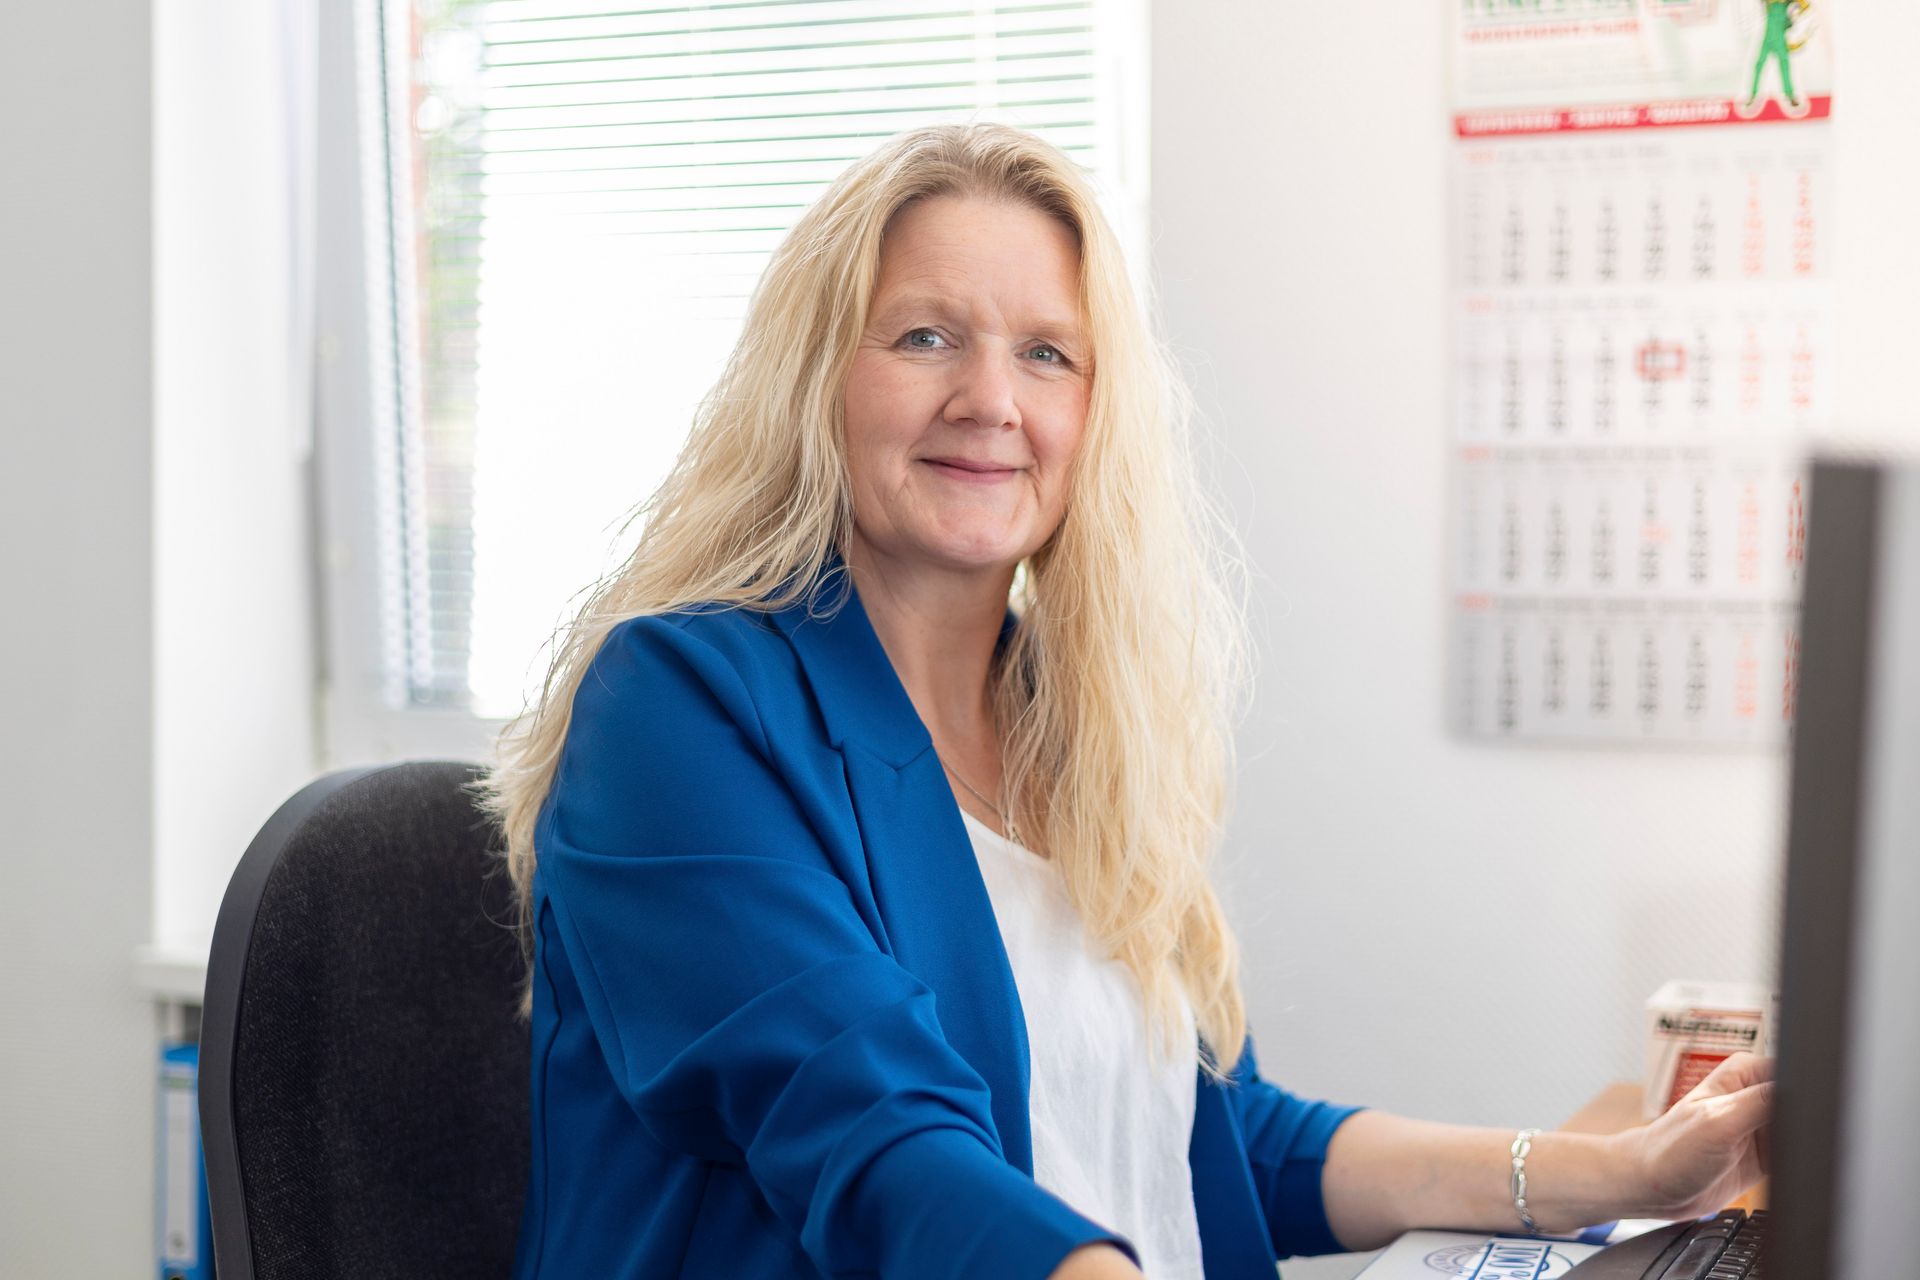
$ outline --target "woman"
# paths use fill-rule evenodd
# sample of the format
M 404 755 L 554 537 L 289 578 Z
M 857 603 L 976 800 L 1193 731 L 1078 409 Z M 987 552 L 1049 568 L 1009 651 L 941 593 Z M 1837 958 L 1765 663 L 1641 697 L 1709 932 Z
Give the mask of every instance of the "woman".
M 1260 1079 L 1246 1030 L 1233 938 L 1207 877 L 1229 779 L 1228 722 L 1241 645 L 1182 448 L 1177 383 L 1143 323 L 1112 235 L 1072 162 L 1035 138 L 1000 126 L 925 129 L 893 140 L 845 174 L 800 221 L 767 268 L 735 352 L 651 512 L 636 554 L 592 596 L 559 650 L 540 703 L 510 731 L 492 784 L 532 954 L 533 1158 L 517 1276 L 779 1276 L 1272 1278 L 1275 1256 L 1376 1246 L 1411 1225 L 1545 1229 L 1714 1206 L 1757 1176 L 1754 1133 L 1764 1118 L 1763 1064 L 1737 1063 L 1655 1126 L 1621 1138 L 1535 1136 L 1523 1204 L 1509 1197 L 1511 1132 L 1440 1126 L 1294 1098 Z

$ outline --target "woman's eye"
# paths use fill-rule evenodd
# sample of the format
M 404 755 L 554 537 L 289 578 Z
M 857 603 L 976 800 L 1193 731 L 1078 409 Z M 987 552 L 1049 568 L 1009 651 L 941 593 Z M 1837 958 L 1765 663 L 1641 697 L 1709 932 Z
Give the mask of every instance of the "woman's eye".
M 940 335 L 933 330 L 922 328 L 908 332 L 901 341 L 906 345 L 913 348 L 927 350 L 937 349 L 937 344 L 941 342 Z M 922 339 L 930 340 L 923 343 Z
M 1061 364 L 1067 363 L 1066 356 L 1056 348 L 1043 344 L 1032 349 L 1031 354 L 1046 356 L 1041 362 Z

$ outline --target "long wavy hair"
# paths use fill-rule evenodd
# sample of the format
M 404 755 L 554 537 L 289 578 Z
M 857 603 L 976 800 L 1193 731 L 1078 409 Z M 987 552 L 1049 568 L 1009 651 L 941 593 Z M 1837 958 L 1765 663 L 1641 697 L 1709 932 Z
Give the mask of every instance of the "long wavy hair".
M 1010 602 L 1021 619 L 990 677 L 1008 802 L 1024 838 L 1053 859 L 1090 935 L 1138 979 L 1158 1050 L 1178 1052 L 1179 992 L 1186 993 L 1203 1041 L 1198 1061 L 1218 1078 L 1231 1071 L 1246 1033 L 1236 942 L 1209 878 L 1233 774 L 1231 730 L 1247 685 L 1241 588 L 1228 528 L 1198 487 L 1188 447 L 1189 394 L 1132 290 L 1121 249 L 1080 169 L 1054 146 L 1011 126 L 972 123 L 920 129 L 897 136 L 843 173 L 783 239 L 753 294 L 741 336 L 667 479 L 636 514 L 645 523 L 632 556 L 594 587 L 556 643 L 540 697 L 504 730 L 481 799 L 502 826 L 530 966 L 535 821 L 553 781 L 578 685 L 610 630 L 626 619 L 709 603 L 770 612 L 796 603 L 848 543 L 853 521 L 843 442 L 842 387 L 878 281 L 882 241 L 892 218 L 909 203 L 947 194 L 1022 202 L 1063 222 L 1079 241 L 1081 299 L 1093 356 L 1086 424 L 1061 526 L 1019 569 Z

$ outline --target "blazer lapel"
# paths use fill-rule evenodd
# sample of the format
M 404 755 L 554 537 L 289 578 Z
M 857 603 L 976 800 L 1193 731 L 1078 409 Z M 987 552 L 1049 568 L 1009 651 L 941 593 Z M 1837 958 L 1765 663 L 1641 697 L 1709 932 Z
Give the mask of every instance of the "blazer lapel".
M 795 648 L 834 748 L 840 750 L 876 905 L 894 958 L 933 991 L 942 1032 L 987 1083 L 1005 1159 L 1032 1174 L 1029 1104 L 1029 1053 L 1023 1013 L 992 905 L 956 803 L 928 735 L 872 627 L 849 578 L 844 580 L 845 603 L 829 612 L 837 588 L 772 615 Z
M 1276 1263 L 1270 1236 L 1245 1153 L 1245 1144 L 1236 1113 L 1222 1088 L 1199 1070 L 1195 1113 L 1190 1143 L 1189 1162 L 1206 1275 L 1211 1280 L 1274 1280 Z

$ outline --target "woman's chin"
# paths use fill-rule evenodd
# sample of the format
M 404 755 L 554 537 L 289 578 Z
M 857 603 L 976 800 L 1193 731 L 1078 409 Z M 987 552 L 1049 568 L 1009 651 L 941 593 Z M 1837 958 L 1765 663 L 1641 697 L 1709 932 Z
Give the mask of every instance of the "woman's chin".
M 998 571 L 1011 571 L 1024 557 L 1018 549 L 968 547 L 964 548 L 949 548 L 928 558 L 948 571 L 984 573 Z
M 1011 571 L 1027 554 L 1025 542 L 1003 536 L 958 538 L 947 536 L 937 539 L 929 539 L 914 547 L 906 557 L 949 572 L 976 572 Z
M 968 573 L 1009 572 L 1047 540 L 1040 530 L 1009 529 L 1004 520 L 990 524 L 950 518 L 931 527 L 895 529 L 892 537 L 865 539 L 872 551 L 902 567 L 917 567 L 945 573 Z

